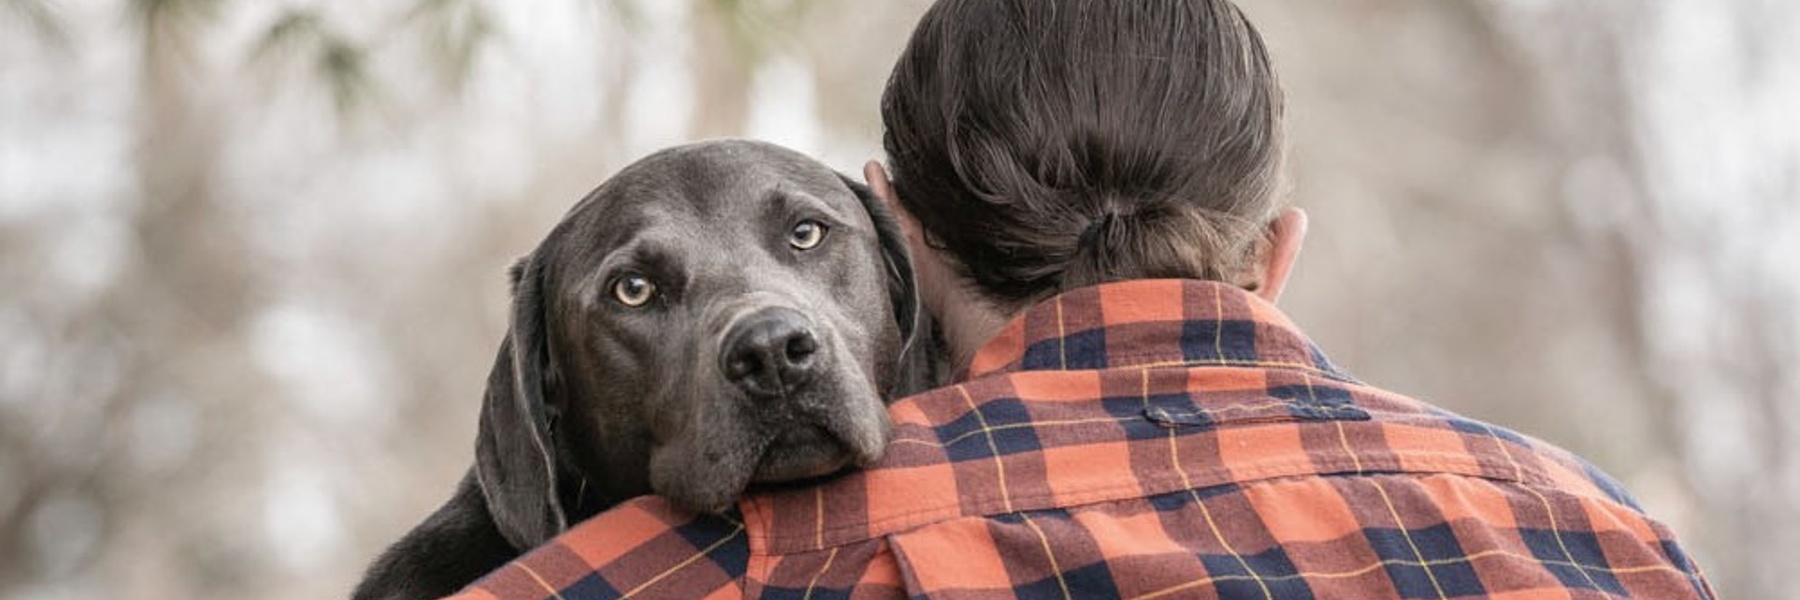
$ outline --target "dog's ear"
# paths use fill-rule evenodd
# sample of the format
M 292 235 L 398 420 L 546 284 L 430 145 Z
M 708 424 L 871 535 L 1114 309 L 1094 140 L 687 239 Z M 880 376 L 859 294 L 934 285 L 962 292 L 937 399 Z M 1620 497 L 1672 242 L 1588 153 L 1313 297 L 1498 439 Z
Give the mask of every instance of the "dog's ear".
M 920 302 L 909 251 L 904 235 L 895 217 L 869 187 L 844 175 L 839 174 L 845 185 L 853 192 L 869 214 L 877 232 L 887 274 L 889 293 L 894 315 L 902 337 L 903 348 L 911 345 L 919 328 L 920 319 L 919 310 Z
M 566 527 L 566 516 L 557 493 L 557 453 L 554 438 L 558 407 L 547 403 L 544 389 L 548 368 L 541 268 L 535 255 L 524 258 L 512 268 L 513 306 L 509 335 L 502 343 L 490 376 L 480 419 L 476 455 L 476 473 L 481 490 L 498 530 L 518 550 L 528 550 L 548 540 Z

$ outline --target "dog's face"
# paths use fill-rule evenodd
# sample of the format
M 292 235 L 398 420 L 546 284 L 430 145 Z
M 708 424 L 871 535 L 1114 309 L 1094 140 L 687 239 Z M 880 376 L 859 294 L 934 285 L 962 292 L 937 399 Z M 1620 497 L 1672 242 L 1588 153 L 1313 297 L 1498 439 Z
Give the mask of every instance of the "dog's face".
M 561 529 L 569 515 L 652 491 L 697 511 L 723 511 L 752 482 L 778 482 L 822 475 L 879 458 L 891 427 L 883 403 L 916 311 L 909 264 L 893 221 L 863 188 L 802 155 L 761 142 L 727 141 L 682 146 L 650 156 L 622 171 L 579 203 L 515 272 L 515 317 L 484 410 L 477 469 L 491 511 L 512 543 L 527 548 Z

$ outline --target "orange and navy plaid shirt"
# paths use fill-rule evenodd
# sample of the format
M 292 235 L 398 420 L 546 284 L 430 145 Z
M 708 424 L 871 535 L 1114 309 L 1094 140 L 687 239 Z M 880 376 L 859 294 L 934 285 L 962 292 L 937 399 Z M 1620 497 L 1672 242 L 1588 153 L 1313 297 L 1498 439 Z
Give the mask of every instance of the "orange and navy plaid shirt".
M 466 589 L 458 599 L 766 598 L 1099 598 L 1711 598 L 1712 590 L 1666 528 L 1647 517 L 1615 482 L 1578 458 L 1540 441 L 1359 383 L 1337 368 L 1274 307 L 1235 287 L 1202 281 L 1144 280 L 1109 284 L 1070 292 L 1033 307 L 979 351 L 962 382 L 893 403 L 894 441 L 878 465 L 811 487 L 752 491 L 727 515 L 686 514 L 654 496 L 635 499 L 579 525 Z

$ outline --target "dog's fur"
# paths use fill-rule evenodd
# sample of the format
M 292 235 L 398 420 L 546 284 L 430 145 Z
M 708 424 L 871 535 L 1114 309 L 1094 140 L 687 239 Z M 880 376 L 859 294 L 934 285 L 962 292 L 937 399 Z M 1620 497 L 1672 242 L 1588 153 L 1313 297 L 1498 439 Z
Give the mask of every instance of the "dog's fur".
M 578 203 L 535 250 L 512 269 L 513 319 L 490 375 L 480 420 L 475 463 L 452 499 L 378 558 L 353 596 L 359 600 L 423 598 L 447 595 L 578 521 L 631 497 L 655 492 L 695 511 L 724 511 L 751 483 L 805 478 L 872 461 L 885 449 L 890 426 L 883 401 L 902 377 L 914 389 L 937 375 L 930 361 L 897 362 L 920 319 L 906 246 L 891 216 L 866 188 L 795 152 L 758 142 L 718 140 L 665 150 L 629 166 Z M 769 344 L 799 365 L 799 376 L 732 362 Z M 617 281 L 635 274 L 658 286 L 653 300 L 633 309 L 614 297 Z M 789 242 L 797 224 L 809 219 L 827 227 L 819 246 L 802 251 Z M 797 350 L 771 335 L 801 336 L 811 341 Z

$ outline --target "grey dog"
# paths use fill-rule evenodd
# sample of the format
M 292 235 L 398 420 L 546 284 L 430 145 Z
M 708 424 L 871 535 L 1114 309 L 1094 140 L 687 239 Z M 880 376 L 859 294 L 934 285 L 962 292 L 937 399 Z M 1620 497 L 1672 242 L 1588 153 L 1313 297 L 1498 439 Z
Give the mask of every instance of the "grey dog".
M 539 246 L 512 269 L 513 313 L 487 384 L 473 466 L 452 499 L 379 557 L 353 595 L 357 599 L 432 598 L 450 593 L 578 521 L 632 497 L 654 492 L 695 511 L 723 512 L 750 484 L 808 479 L 879 458 L 891 432 L 884 402 L 898 381 L 933 377 L 899 360 L 920 319 L 909 259 L 895 221 L 865 187 L 796 152 L 760 142 L 715 140 L 661 151 L 625 168 L 574 206 Z

